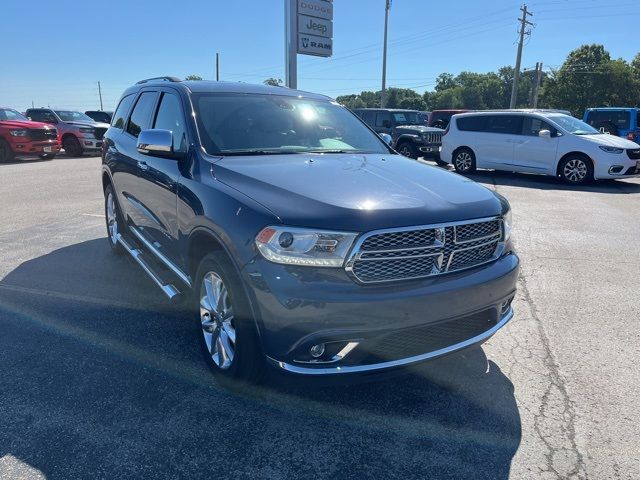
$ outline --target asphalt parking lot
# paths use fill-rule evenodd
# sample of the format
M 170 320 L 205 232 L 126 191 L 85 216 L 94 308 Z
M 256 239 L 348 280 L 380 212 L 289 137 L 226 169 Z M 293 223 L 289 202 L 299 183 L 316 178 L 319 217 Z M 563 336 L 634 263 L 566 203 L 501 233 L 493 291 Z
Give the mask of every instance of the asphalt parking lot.
M 0 478 L 255 478 L 552 479 L 557 478 L 640 479 L 640 382 L 637 365 L 640 358 L 640 274 L 640 180 L 629 180 L 572 188 L 548 178 L 493 172 L 476 173 L 471 178 L 499 191 L 511 201 L 515 222 L 514 237 L 523 263 L 514 320 L 481 348 L 427 364 L 401 377 L 350 386 L 279 385 L 228 390 L 218 385 L 207 369 L 196 342 L 197 324 L 183 309 L 170 306 L 132 261 L 110 253 L 105 236 L 98 158 L 58 158 L 52 161 L 21 162 L 0 165 Z

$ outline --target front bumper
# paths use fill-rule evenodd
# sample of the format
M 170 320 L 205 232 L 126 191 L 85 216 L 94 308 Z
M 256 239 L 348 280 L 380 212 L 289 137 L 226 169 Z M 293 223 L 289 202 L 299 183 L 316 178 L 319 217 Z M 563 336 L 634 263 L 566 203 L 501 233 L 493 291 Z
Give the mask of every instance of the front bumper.
M 439 144 L 418 144 L 416 146 L 419 152 L 425 156 L 431 156 L 435 157 L 440 155 L 441 145 Z
M 100 150 L 103 143 L 103 139 L 97 139 L 94 137 L 79 137 L 78 139 L 82 146 L 84 150 Z
M 629 158 L 626 152 L 619 154 L 606 154 L 607 156 L 600 155 L 599 157 L 594 159 L 595 168 L 594 169 L 594 179 L 632 178 L 640 176 L 640 158 L 636 159 Z
M 21 141 L 22 136 L 12 142 L 11 147 L 15 155 L 19 157 L 34 157 L 46 154 L 49 155 L 57 154 L 61 148 L 60 143 L 56 140 Z
M 354 283 L 342 269 L 315 269 L 277 265 L 258 258 L 244 267 L 258 319 L 263 351 L 272 365 L 286 372 L 305 375 L 327 375 L 376 371 L 405 366 L 447 354 L 486 340 L 509 321 L 513 314 L 509 304 L 515 293 L 519 264 L 518 256 L 510 253 L 493 262 L 467 271 L 399 284 L 361 286 Z M 310 346 L 325 343 L 328 349 L 335 345 L 334 354 L 326 361 L 319 362 L 308 357 Z

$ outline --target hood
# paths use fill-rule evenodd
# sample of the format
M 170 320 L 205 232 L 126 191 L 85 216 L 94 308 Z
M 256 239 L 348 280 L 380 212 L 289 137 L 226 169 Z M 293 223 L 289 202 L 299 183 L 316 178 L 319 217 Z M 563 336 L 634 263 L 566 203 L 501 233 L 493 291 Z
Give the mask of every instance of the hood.
M 31 121 L 4 120 L 0 120 L 0 127 L 8 128 L 35 129 L 40 129 L 49 128 L 54 129 L 56 128 L 46 123 Z
M 67 125 L 82 127 L 107 128 L 109 127 L 109 124 L 104 123 L 100 122 L 92 122 L 86 121 L 88 122 L 74 121 L 66 121 L 68 122 L 63 122 Z
M 411 129 L 422 133 L 427 132 L 444 132 L 444 129 L 439 128 L 435 127 L 431 127 L 420 125 L 400 125 L 395 128 L 407 129 Z
M 591 135 L 580 135 L 579 137 L 599 145 L 603 145 L 627 149 L 634 149 L 638 148 L 638 144 L 630 140 L 613 135 L 607 134 L 595 134 Z
M 242 157 L 225 157 L 213 165 L 212 172 L 218 180 L 250 197 L 270 210 L 286 225 L 361 232 L 384 228 L 431 224 L 493 216 L 501 213 L 501 202 L 492 191 L 466 178 L 437 167 L 431 167 L 399 155 L 325 154 L 294 154 L 290 155 Z

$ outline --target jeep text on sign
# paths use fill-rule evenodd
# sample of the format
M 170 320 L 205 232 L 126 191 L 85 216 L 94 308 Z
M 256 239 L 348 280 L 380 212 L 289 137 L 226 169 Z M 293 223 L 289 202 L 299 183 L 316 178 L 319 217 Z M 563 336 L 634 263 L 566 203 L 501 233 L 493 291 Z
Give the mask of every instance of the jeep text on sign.
M 298 53 L 303 54 L 327 57 L 332 55 L 332 39 L 306 34 L 298 34 Z
M 332 22 L 327 20 L 303 15 L 298 15 L 298 32 L 301 34 L 308 34 L 320 36 L 328 38 L 332 38 Z
M 298 0 L 298 9 L 297 11 L 298 15 L 306 15 L 329 20 L 333 20 L 333 3 L 321 0 Z

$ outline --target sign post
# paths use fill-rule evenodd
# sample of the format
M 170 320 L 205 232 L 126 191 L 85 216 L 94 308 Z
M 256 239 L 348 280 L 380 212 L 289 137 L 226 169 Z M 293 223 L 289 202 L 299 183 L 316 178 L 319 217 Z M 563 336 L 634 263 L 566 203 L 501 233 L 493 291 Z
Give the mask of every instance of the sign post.
M 285 0 L 285 46 L 286 86 L 290 88 L 297 88 L 297 54 L 302 54 L 315 56 L 328 57 L 332 55 L 333 45 L 333 0 Z

